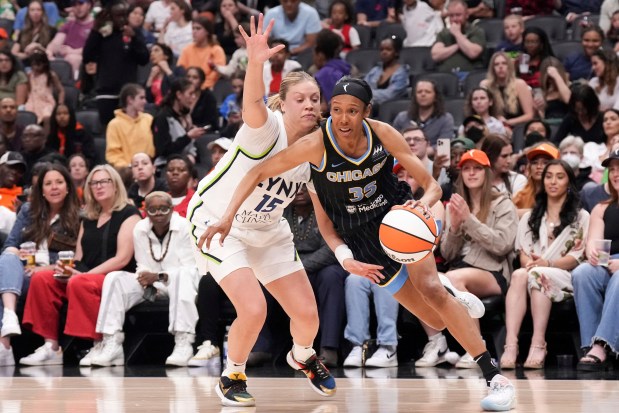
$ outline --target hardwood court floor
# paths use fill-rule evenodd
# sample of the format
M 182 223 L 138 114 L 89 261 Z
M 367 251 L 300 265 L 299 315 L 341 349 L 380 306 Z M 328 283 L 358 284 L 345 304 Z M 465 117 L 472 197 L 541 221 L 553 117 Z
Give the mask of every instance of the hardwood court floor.
M 229 408 L 220 406 L 214 387 L 218 379 L 213 375 L 202 374 L 181 369 L 168 373 L 169 377 L 124 377 L 122 368 L 93 370 L 89 377 L 47 377 L 43 374 L 38 374 L 36 369 L 21 373 L 35 377 L 0 377 L 0 413 L 130 413 L 137 412 L 160 413 L 237 412 L 380 413 L 403 412 L 480 412 L 479 401 L 485 394 L 485 384 L 476 374 L 469 377 L 413 378 L 337 377 L 338 391 L 334 398 L 322 398 L 309 388 L 306 380 L 299 376 L 284 378 L 250 377 L 249 388 L 258 402 L 257 408 Z M 570 413 L 614 413 L 619 411 L 619 380 L 546 380 L 533 376 L 526 379 L 515 380 L 519 403 L 513 412 Z

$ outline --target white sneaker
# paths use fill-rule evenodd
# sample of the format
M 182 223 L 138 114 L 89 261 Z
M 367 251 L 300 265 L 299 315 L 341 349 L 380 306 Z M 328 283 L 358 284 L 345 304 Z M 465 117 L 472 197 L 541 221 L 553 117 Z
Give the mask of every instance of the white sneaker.
M 485 307 L 481 300 L 478 297 L 471 293 L 464 291 L 457 290 L 453 285 L 449 279 L 449 278 L 444 275 L 439 273 L 439 278 L 444 287 L 462 304 L 466 307 L 471 317 L 477 319 L 482 318 L 485 312 Z
M 346 367 L 362 367 L 363 363 L 362 362 L 362 347 L 360 346 L 354 346 L 352 350 L 344 361 L 343 366 Z
M 20 359 L 19 363 L 25 365 L 35 366 L 54 365 L 63 365 L 63 353 L 62 348 L 59 348 L 57 352 L 52 349 L 52 343 L 47 341 L 44 345 L 35 350 L 35 352 L 27 356 Z
M 196 354 L 188 361 L 187 365 L 191 367 L 204 367 L 216 362 L 220 362 L 220 351 L 219 347 L 212 344 L 210 340 L 206 340 L 199 346 Z
M 12 347 L 8 348 L 8 349 L 3 346 L 5 345 L 0 344 L 0 366 L 14 366 L 15 362 Z
M 190 333 L 182 332 L 175 334 L 175 346 L 172 353 L 166 360 L 165 364 L 168 366 L 173 366 L 186 367 L 189 361 L 193 355 L 193 349 L 192 345 L 195 339 L 195 335 Z
M 11 310 L 5 309 L 2 319 L 2 327 L 0 332 L 0 336 L 4 337 L 16 335 L 21 335 L 21 330 L 18 318 L 15 312 Z
M 124 366 L 124 351 L 123 347 L 124 337 L 124 333 L 120 332 L 117 332 L 113 334 L 105 334 L 102 342 L 95 346 L 89 355 L 93 353 L 90 359 L 90 365 L 95 366 L 107 367 L 116 366 Z M 88 354 L 83 360 L 82 361 L 88 358 Z
M 460 358 L 458 354 L 449 350 L 445 336 L 441 333 L 439 337 L 428 341 L 428 342 L 424 347 L 423 356 L 415 362 L 415 367 L 433 367 L 446 362 L 455 365 Z
M 489 385 L 488 394 L 481 402 L 481 406 L 484 411 L 508 411 L 515 407 L 516 403 L 516 398 L 514 386 L 512 384 L 507 378 L 499 374 L 494 376 Z
M 478 367 L 478 365 L 470 354 L 467 351 L 460 359 L 455 365 L 456 368 L 467 369 L 474 369 Z
M 381 345 L 374 353 L 370 358 L 366 360 L 365 365 L 367 367 L 398 367 L 397 352 L 397 346 L 385 346 Z

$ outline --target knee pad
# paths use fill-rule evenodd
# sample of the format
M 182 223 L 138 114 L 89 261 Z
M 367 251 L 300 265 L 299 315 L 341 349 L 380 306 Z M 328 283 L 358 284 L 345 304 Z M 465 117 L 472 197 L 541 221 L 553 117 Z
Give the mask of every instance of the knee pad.
M 396 294 L 402 287 L 408 278 L 408 274 L 406 266 L 402 265 L 399 271 L 389 280 L 384 284 L 381 285 L 382 288 L 384 288 L 392 295 Z

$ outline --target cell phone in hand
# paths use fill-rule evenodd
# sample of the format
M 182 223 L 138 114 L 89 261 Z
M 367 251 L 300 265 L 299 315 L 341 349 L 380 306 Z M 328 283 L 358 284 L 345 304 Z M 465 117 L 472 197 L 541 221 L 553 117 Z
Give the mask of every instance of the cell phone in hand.
M 206 131 L 210 129 L 211 129 L 212 126 L 210 125 L 206 125 L 202 126 L 202 129 Z
M 437 140 L 437 147 L 436 152 L 438 156 L 445 156 L 446 160 L 443 166 L 448 166 L 450 163 L 450 139 L 445 138 L 441 138 Z

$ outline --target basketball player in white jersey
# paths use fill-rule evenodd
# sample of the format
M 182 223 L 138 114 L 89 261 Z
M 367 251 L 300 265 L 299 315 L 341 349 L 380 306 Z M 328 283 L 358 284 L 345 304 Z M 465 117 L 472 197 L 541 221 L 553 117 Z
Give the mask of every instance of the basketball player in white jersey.
M 197 263 L 202 275 L 210 272 L 228 296 L 236 309 L 237 317 L 229 330 L 227 363 L 215 391 L 225 406 L 252 406 L 256 403 L 246 387 L 245 363 L 266 318 L 266 302 L 259 283 L 263 284 L 281 305 L 291 319 L 290 326 L 294 345 L 287 357 L 288 363 L 295 369 L 305 373 L 313 390 L 324 396 L 333 396 L 336 390 L 335 380 L 311 348 L 319 326 L 317 307 L 312 289 L 294 246 L 292 233 L 286 220 L 282 218 L 283 211 L 310 176 L 309 164 L 305 163 L 282 174 L 261 182 L 238 210 L 229 236 L 223 246 L 215 242 L 210 249 L 196 248 Z M 269 98 L 269 110 L 264 102 L 263 66 L 266 61 L 284 46 L 280 45 L 270 49 L 267 43 L 274 21 L 262 33 L 263 17 L 260 13 L 257 27 L 251 17 L 251 36 L 240 30 L 247 44 L 248 61 L 243 99 L 243 123 L 230 148 L 214 169 L 201 182 L 189 205 L 187 216 L 191 223 L 194 240 L 202 234 L 210 223 L 218 221 L 225 212 L 235 189 L 254 166 L 272 157 L 318 127 L 320 112 L 320 95 L 318 85 L 311 76 L 303 72 L 291 72 L 282 81 L 279 95 Z

